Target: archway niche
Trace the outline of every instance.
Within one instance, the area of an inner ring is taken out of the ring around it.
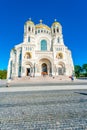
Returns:
[[[52,65],[49,59],[43,58],[41,59],[40,59],[39,63],[41,75],[43,74],[50,75],[52,72]]]

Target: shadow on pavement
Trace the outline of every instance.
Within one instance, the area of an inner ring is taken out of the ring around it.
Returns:
[[[83,95],[87,95],[87,93],[79,92],[73,92],[75,93]]]

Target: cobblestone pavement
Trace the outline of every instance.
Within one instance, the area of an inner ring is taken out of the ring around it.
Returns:
[[[46,91],[40,92],[42,91],[36,92],[26,92],[0,93],[0,130],[87,130],[87,90],[68,90],[64,91],[59,90],[61,91]]]

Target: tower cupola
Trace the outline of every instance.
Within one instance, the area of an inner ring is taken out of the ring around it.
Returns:
[[[52,31],[53,36],[54,35],[61,34],[62,32],[62,27],[60,23],[56,21],[58,20],[55,19],[51,27]]]
[[[35,27],[34,22],[32,22],[31,18],[25,23],[24,28],[24,32],[27,33],[35,33]]]
[[[25,23],[24,28],[24,41],[29,42],[30,42],[30,39],[34,36],[35,32],[35,25],[33,21],[32,21],[30,17],[29,20]]]

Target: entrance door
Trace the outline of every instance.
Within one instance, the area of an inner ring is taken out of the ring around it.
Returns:
[[[26,72],[26,76],[30,76],[30,68],[27,68]]]
[[[63,75],[62,68],[58,68],[58,73],[59,75]]]
[[[42,73],[48,74],[47,73],[47,66],[44,62],[42,65]]]

